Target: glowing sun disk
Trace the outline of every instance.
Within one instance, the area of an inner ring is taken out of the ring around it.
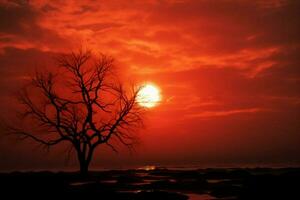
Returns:
[[[155,86],[151,84],[145,84],[140,90],[138,93],[137,97],[137,101],[139,105],[144,107],[151,108],[157,105],[161,98],[159,89]]]

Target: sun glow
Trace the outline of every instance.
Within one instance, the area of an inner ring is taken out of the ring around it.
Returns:
[[[137,97],[137,101],[139,105],[144,107],[151,108],[157,105],[158,103],[161,99],[160,91],[157,87],[152,84],[146,84],[142,86],[142,87],[138,93]]]

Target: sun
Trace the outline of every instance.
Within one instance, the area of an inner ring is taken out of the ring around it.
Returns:
[[[146,84],[144,85],[143,85],[138,93],[137,97],[137,101],[140,106],[148,108],[151,108],[157,105],[161,99],[160,90],[155,85],[151,84]]]

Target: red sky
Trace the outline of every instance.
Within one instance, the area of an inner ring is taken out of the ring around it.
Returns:
[[[11,94],[23,85],[24,80],[34,69],[51,65],[53,56],[77,48],[81,45],[89,47],[95,52],[100,52],[112,55],[127,78],[139,82],[149,81],[159,86],[162,92],[163,102],[148,113],[145,121],[147,129],[140,131],[141,143],[137,148],[137,153],[131,154],[122,150],[118,155],[101,146],[93,162],[93,167],[121,167],[150,164],[174,165],[195,164],[207,165],[226,164],[300,164],[300,59],[300,2],[280,0],[261,1],[245,0],[236,1],[228,0],[213,1],[207,0],[149,0],[72,1],[6,1],[0,0],[0,102],[1,118],[12,114],[15,107]],[[75,160],[64,166],[63,147],[48,153],[36,149],[32,143],[23,144],[0,137],[0,170],[23,169],[55,169],[75,166]]]

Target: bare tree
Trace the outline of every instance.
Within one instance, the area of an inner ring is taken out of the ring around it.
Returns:
[[[142,108],[138,106],[136,100],[139,89],[132,87],[128,90],[125,86],[118,81],[114,72],[114,62],[112,58],[101,54],[97,59],[92,55],[90,51],[79,51],[78,53],[74,53],[63,55],[57,59],[60,69],[60,73],[53,74],[52,72],[36,73],[32,79],[30,84],[23,89],[18,96],[19,101],[23,107],[20,117],[25,124],[20,127],[12,126],[9,127],[10,133],[15,135],[20,139],[31,139],[48,148],[55,145],[65,142],[69,143],[71,149],[75,149],[80,166],[80,172],[84,175],[88,173],[89,166],[95,150],[99,145],[106,144],[115,151],[116,141],[131,148],[135,140],[135,129],[142,126]]]

